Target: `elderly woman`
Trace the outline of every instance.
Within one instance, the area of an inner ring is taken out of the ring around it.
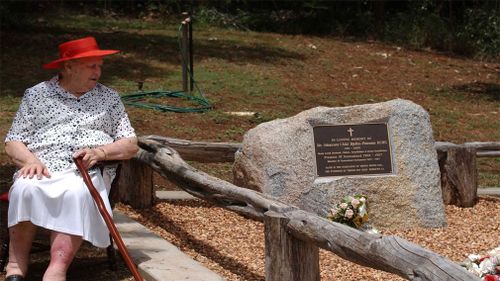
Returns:
[[[47,69],[59,69],[59,74],[50,80],[38,84],[26,91],[11,128],[8,133],[5,142],[5,150],[14,163],[18,166],[14,182],[9,192],[9,205],[8,220],[10,239],[9,258],[6,281],[17,281],[24,280],[28,270],[30,248],[38,226],[51,230],[51,256],[50,263],[42,279],[47,281],[65,280],[67,270],[83,240],[87,240],[97,247],[105,247],[109,245],[109,232],[90,194],[76,168],[72,158],[82,157],[84,165],[88,168],[93,182],[104,201],[109,212],[111,211],[108,199],[109,187],[115,172],[114,168],[97,169],[96,163],[103,161],[128,159],[135,155],[138,149],[136,137],[119,96],[115,91],[99,83],[104,56],[114,54],[118,50],[101,50],[92,36],[59,44],[60,58],[43,66]]]

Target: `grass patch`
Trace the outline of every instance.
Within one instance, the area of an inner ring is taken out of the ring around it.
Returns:
[[[491,173],[484,173],[480,172],[479,175],[478,182],[478,186],[485,188],[492,187],[500,187],[500,175]]]
[[[452,100],[458,102],[465,102],[473,99],[477,101],[500,101],[500,84],[488,83],[473,82],[471,83],[462,83],[453,85],[453,86],[442,89],[434,89],[430,91],[430,94],[437,97],[444,98],[448,100]]]
[[[477,158],[477,165],[479,174],[478,179],[478,185],[482,187],[500,187],[500,157],[495,158]]]
[[[189,164],[195,168],[214,176],[229,182],[233,181],[232,167],[232,163],[202,163],[191,161],[189,161]]]
[[[373,95],[363,92],[352,92],[347,95],[340,97],[337,102],[339,106],[357,104],[362,104],[371,103],[375,102],[375,98]]]
[[[208,112],[207,112],[206,116],[213,122],[216,124],[224,124],[231,120],[234,117],[229,114],[224,113],[217,110],[213,110]]]
[[[21,98],[10,95],[1,95],[0,98],[0,112],[5,113],[13,113],[17,112],[17,110],[21,101]],[[4,121],[4,118],[2,118],[2,121]]]
[[[225,130],[224,134],[227,139],[231,139],[232,140],[237,139],[245,133],[246,131],[244,128],[235,126],[233,126]]]

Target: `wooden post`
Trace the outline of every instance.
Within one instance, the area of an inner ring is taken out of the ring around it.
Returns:
[[[443,198],[444,204],[455,205],[461,207],[473,207],[476,203],[478,199],[477,193],[478,181],[478,177],[476,159],[476,149],[472,147],[468,147],[463,145],[455,145],[447,148],[446,150],[438,151],[439,159],[439,163],[441,174],[441,179]]]
[[[183,92],[185,93],[189,93],[188,82],[189,79],[188,74],[188,68],[189,64],[188,60],[189,58],[189,54],[188,31],[188,23],[184,22],[183,21],[181,29],[182,33],[181,43],[182,69],[182,76]]]
[[[189,61],[189,91],[191,94],[194,90],[194,74],[193,55],[193,41],[192,34],[193,34],[192,30],[193,18],[192,13],[189,13],[188,31],[188,41]]]
[[[305,242],[295,238],[287,232],[287,225],[290,220],[277,212],[267,211],[264,216],[265,234],[265,281],[320,281],[319,260],[319,248],[314,244]]]
[[[150,208],[153,203],[153,170],[147,165],[133,158],[122,162],[122,164],[118,181],[119,189],[118,193],[119,195],[119,201],[129,204],[134,208],[139,209]]]

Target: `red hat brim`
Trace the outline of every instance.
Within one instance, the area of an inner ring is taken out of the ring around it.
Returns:
[[[83,52],[77,55],[71,57],[61,58],[53,61],[49,63],[43,65],[44,70],[45,69],[56,69],[60,68],[60,63],[64,61],[65,61],[87,57],[99,57],[114,54],[120,52],[119,50],[91,50],[93,51]]]

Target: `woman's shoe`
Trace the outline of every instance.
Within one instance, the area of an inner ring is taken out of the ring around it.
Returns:
[[[23,276],[19,275],[11,275],[7,277],[6,277],[5,281],[23,281],[25,280]]]

